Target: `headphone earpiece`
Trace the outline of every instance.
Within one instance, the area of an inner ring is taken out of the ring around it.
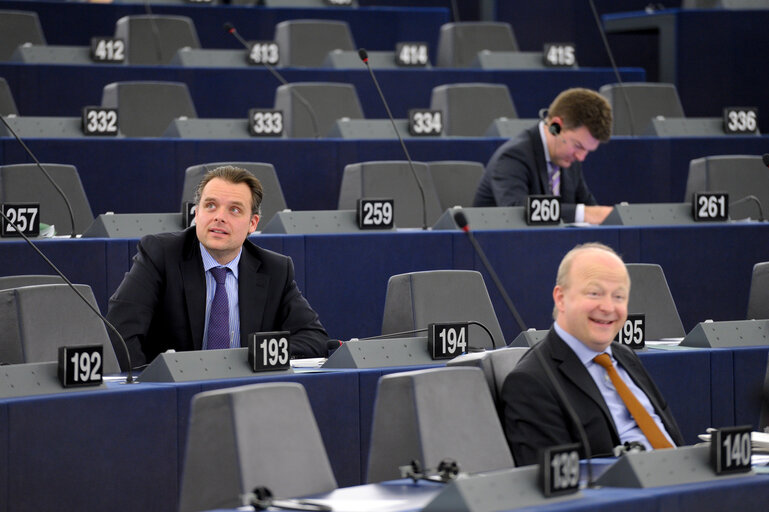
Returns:
[[[560,134],[561,130],[561,126],[560,124],[556,122],[552,122],[549,126],[549,130],[552,135],[556,135]]]

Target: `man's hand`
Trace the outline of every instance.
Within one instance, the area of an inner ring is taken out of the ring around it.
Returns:
[[[584,215],[584,221],[590,224],[601,224],[612,211],[614,207],[608,206],[585,206]]]

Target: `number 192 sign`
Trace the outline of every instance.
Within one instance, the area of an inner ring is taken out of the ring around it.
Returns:
[[[63,387],[73,387],[96,386],[100,385],[103,379],[102,375],[103,369],[103,348],[100,344],[90,346],[60,347],[58,359],[58,377]]]
[[[289,340],[290,332],[286,331],[279,331],[277,332],[267,332],[251,333],[248,338],[248,359],[251,369],[255,372],[273,370],[286,370],[290,368]]]

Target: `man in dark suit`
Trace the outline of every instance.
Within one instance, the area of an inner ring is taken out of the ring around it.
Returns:
[[[260,248],[246,239],[257,227],[263,192],[260,182],[245,170],[225,165],[211,171],[202,180],[196,195],[195,225],[182,232],[145,236],[139,243],[132,267],[110,300],[107,317],[122,335],[128,345],[133,367],[151,362],[157,355],[170,349],[180,351],[247,346],[248,335],[253,332],[290,331],[289,349],[292,357],[320,357],[326,355],[328,336],[314,311],[299,291],[295,281],[293,264],[291,258]],[[221,313],[217,318],[208,316],[211,310]],[[119,359],[125,352],[116,346]],[[121,365],[125,370],[126,362],[121,359]],[[221,284],[216,278],[221,271]]]
[[[611,136],[612,118],[611,107],[605,98],[593,91],[581,88],[567,89],[557,96],[550,106],[544,120],[508,141],[497,149],[489,161],[477,190],[473,205],[477,207],[496,206],[524,206],[527,195],[559,195],[562,203],[562,219],[567,222],[586,222],[600,225],[613,208],[605,206],[598,206],[583,177],[581,163],[589,153],[597,149],[601,142],[607,142]]]
[[[555,323],[545,339],[529,350],[505,380],[501,396],[505,433],[517,465],[537,464],[540,451],[551,446],[581,442],[577,428],[570,418],[534,351],[539,352],[562,388],[586,433],[593,457],[611,455],[614,447],[627,442],[639,442],[648,449],[667,448],[683,444],[683,438],[670,409],[633,350],[612,341],[626,320],[630,281],[624,263],[610,248],[601,244],[585,244],[570,251],[561,262],[553,294]],[[607,368],[593,359],[604,362],[605,357],[607,353],[621,382],[616,384]],[[628,403],[622,395],[622,385],[627,387],[636,403]]]

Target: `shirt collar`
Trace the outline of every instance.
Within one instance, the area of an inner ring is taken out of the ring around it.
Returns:
[[[544,153],[547,165],[549,166],[553,165],[550,158],[545,130],[545,125],[544,121],[539,121],[538,125],[541,141],[544,151]]]
[[[199,245],[204,266],[204,271],[208,271],[212,268],[222,266],[230,269],[236,279],[238,278],[238,266],[242,251],[242,246],[239,250],[238,253],[234,259],[225,265],[220,265],[199,241]]]
[[[574,352],[582,363],[586,365],[594,359],[598,355],[602,353],[607,353],[613,360],[610,344],[605,351],[597,352],[591,349],[575,337],[564,330],[556,321],[554,324],[554,328],[556,332],[561,338]]]

